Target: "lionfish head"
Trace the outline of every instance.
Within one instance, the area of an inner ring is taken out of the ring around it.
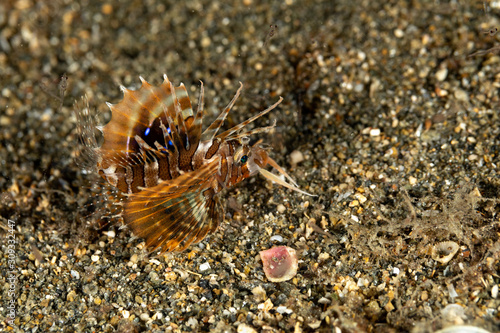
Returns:
[[[247,136],[240,139],[241,147],[234,153],[234,162],[240,165],[241,171],[241,178],[244,179],[259,173],[267,179],[279,184],[292,190],[306,195],[315,196],[298,188],[298,186],[290,176],[267,154],[270,150],[269,146],[262,145],[260,140],[252,146],[248,144],[250,140]],[[264,169],[268,164],[279,172],[284,177],[280,177]],[[287,178],[290,183],[286,182],[283,178]]]

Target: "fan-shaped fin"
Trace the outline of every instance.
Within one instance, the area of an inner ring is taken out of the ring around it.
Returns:
[[[145,239],[147,247],[155,250],[159,249],[163,252],[168,252],[175,249],[182,250],[194,242],[198,242],[208,233],[216,230],[221,216],[220,206],[213,194],[212,183],[219,164],[218,158],[210,163],[194,171],[184,173],[176,178],[162,182],[155,187],[145,188],[140,191],[129,196],[123,207],[122,215],[125,223],[131,228],[134,234]]]

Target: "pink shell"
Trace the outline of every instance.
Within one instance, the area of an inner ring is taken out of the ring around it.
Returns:
[[[280,246],[259,252],[263,263],[264,272],[268,280],[272,282],[283,282],[292,279],[296,275],[298,267],[298,262],[295,250],[289,247],[284,246]]]

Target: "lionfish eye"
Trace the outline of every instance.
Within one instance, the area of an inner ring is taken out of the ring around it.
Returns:
[[[248,158],[248,157],[247,155],[243,155],[240,160],[241,163],[243,164],[247,162]]]

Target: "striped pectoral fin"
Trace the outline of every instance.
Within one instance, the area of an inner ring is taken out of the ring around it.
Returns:
[[[144,189],[137,193],[130,195],[124,205],[122,214],[124,221],[132,230],[134,234],[145,239],[147,247],[152,251],[159,250],[163,253],[175,250],[183,250],[192,243],[201,241],[207,233],[215,231],[222,215],[217,209],[220,209],[215,197],[207,195],[207,191],[210,192],[210,182],[218,166],[217,160],[195,171],[185,173],[179,177],[161,183],[154,187]]]
[[[208,218],[207,222],[203,228],[199,230],[199,232],[196,236],[194,243],[198,243],[204,239],[208,233],[212,233],[216,231],[220,223],[224,218],[224,209],[217,197],[214,196],[209,199],[207,203],[208,211]]]
[[[188,247],[192,243],[197,243],[203,240],[207,234],[215,232],[223,218],[224,214],[224,210],[217,197],[211,194],[207,195],[207,191],[213,193],[213,191],[209,190],[204,192],[205,201],[204,202],[204,210],[205,216],[197,221],[193,220],[191,224],[183,224],[186,228],[181,232],[190,236],[185,238],[180,244],[177,250],[182,251]]]
[[[204,239],[207,234],[215,231],[219,224],[219,217],[223,215],[219,211],[215,214],[209,210],[212,203],[218,201],[217,197],[207,198],[202,195],[190,193],[188,201],[190,209],[181,214],[182,223],[179,223],[174,230],[172,230],[170,234],[166,234],[165,240],[162,246],[162,251],[168,252],[173,250],[180,251],[184,250],[193,243],[197,243]]]

